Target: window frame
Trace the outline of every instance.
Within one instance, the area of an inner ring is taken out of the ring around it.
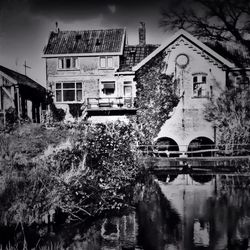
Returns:
[[[69,57],[58,57],[57,69],[60,70],[79,70],[79,60],[78,62],[79,58],[77,57],[73,57],[67,56]],[[67,63],[69,59],[70,60],[70,64],[68,68],[67,66]]]
[[[84,98],[83,93],[83,84],[85,84],[81,81],[59,81],[61,82],[56,82],[55,87],[54,97],[55,103],[82,103]],[[64,92],[68,90],[70,91],[74,90],[74,100],[70,101],[65,101],[64,98]],[[69,83],[74,84],[74,87],[72,88],[66,88],[65,89],[64,84],[66,84]],[[81,100],[77,100],[78,98],[78,91],[80,91],[81,95]],[[61,98],[60,99],[62,100],[58,100],[57,97],[57,93],[60,93]],[[76,86],[80,83],[81,84],[80,88]],[[60,88],[59,88],[56,86],[60,84]]]
[[[101,97],[103,98],[108,97],[106,98],[113,97],[116,95],[117,89],[116,81],[114,80],[101,80],[101,90],[100,88]],[[109,95],[105,94],[103,90],[104,90],[105,83],[106,84],[108,83],[113,83],[114,85],[114,91],[113,93]]]
[[[99,69],[114,69],[114,57],[112,56],[100,56],[99,59]],[[109,66],[109,59],[112,59],[112,65]],[[102,63],[101,63],[104,58],[104,66],[102,66]]]
[[[207,73],[201,72],[197,73],[192,74],[192,97],[195,98],[209,98],[209,93],[207,89]],[[200,86],[201,94],[198,93],[200,93],[199,90],[195,90],[195,87],[196,85],[198,89]]]

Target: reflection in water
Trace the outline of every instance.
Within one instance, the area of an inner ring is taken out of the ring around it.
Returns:
[[[134,249],[137,244],[137,229],[136,216],[135,212],[131,212],[130,214],[119,217],[112,217],[100,220],[92,225],[85,233],[83,229],[82,233],[78,228],[78,231],[73,238],[73,240],[70,236],[72,242],[66,242],[64,234],[59,241],[61,244],[64,240],[64,245],[65,249],[76,249],[97,250],[101,249],[105,250],[126,249]]]
[[[180,175],[171,182],[159,181],[148,183],[148,187],[145,188],[143,198],[139,206],[139,210],[138,214],[139,220],[139,234],[141,242],[146,250],[153,249],[213,249],[217,250],[224,249],[234,250],[241,249],[248,249],[250,234],[250,202],[249,197],[250,181],[247,176],[218,175],[202,178],[207,181],[203,184],[200,183],[201,177],[185,175]]]
[[[43,234],[47,236],[34,244],[40,247],[45,245],[51,249],[70,249],[74,250],[78,249],[91,250],[119,250],[132,249],[137,250],[141,249],[148,250],[196,250],[200,249],[217,250],[231,250],[250,249],[250,200],[249,196],[250,188],[250,180],[248,176],[226,175],[200,176],[199,175],[169,175],[163,176],[159,179],[149,178],[145,185],[138,185],[136,190],[138,203],[137,211],[120,217],[110,217],[98,220],[87,225],[87,223],[74,226],[67,226],[59,231],[51,230]]]

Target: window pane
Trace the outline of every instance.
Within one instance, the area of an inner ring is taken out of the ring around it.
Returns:
[[[56,90],[56,102],[61,102],[62,100],[62,91],[60,90]]]
[[[63,58],[59,59],[58,60],[58,68],[60,69],[64,68],[64,66],[63,62],[64,62]]]
[[[66,101],[75,101],[75,90],[63,90],[63,100]]]
[[[194,78],[193,76],[193,81],[194,83],[197,82],[197,76],[195,76]]]
[[[71,68],[71,58],[66,58],[66,67],[67,69]]]
[[[202,82],[205,83],[206,83],[206,76],[202,76]]]
[[[106,82],[104,83],[103,84],[103,88],[102,90],[105,95],[110,95],[114,94],[115,90],[115,82]]]
[[[106,66],[109,68],[113,68],[113,57],[108,57],[107,62],[108,65]]]
[[[64,89],[67,88],[68,89],[69,88],[73,88],[71,89],[75,88],[75,83],[63,83],[63,87]]]
[[[124,86],[124,96],[127,97],[131,97],[132,95],[132,86]]]
[[[106,63],[104,62],[106,62],[106,58],[104,57],[100,57],[100,66],[101,68],[105,68],[106,67]]]
[[[82,84],[83,83],[79,82],[77,83],[76,84],[76,88],[78,89],[82,89]]]
[[[75,68],[76,66],[76,58],[72,58],[72,68]]]
[[[82,101],[82,90],[77,90],[77,101]]]
[[[56,83],[56,89],[61,89],[61,83]]]

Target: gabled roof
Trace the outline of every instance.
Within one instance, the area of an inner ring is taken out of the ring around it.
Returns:
[[[47,57],[55,55],[61,55],[74,54],[78,55],[83,54],[83,55],[90,54],[100,54],[104,53],[111,54],[122,54],[124,44],[125,36],[125,29],[108,29],[104,30],[96,30],[74,31],[60,31],[57,33],[51,32],[48,43],[44,49],[44,57]]]
[[[136,71],[144,65],[155,56],[169,46],[175,42],[181,36],[187,39],[187,40],[207,53],[212,57],[224,65],[230,68],[232,68],[236,66],[231,62],[220,55],[216,52],[200,41],[192,35],[186,31],[182,29],[181,29],[172,36],[165,42],[153,52],[139,63],[131,69],[134,71]]]
[[[131,71],[133,66],[137,65],[139,63],[150,54],[157,48],[160,46],[158,45],[147,44],[145,45],[126,45],[124,48],[123,55],[121,56],[119,72],[126,71]]]
[[[0,73],[1,75],[1,71],[2,72],[11,78],[15,81],[16,81],[18,85],[31,88],[34,90],[36,90],[43,94],[47,93],[46,92],[46,89],[38,83],[25,75],[24,75],[12,70],[0,65]]]

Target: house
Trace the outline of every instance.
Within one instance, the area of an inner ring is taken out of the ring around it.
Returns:
[[[147,45],[145,40],[146,34],[145,25],[139,29],[140,41],[138,46],[130,46],[126,44],[126,29],[87,30],[81,31],[62,31],[57,28],[50,33],[49,39],[44,51],[43,56],[46,62],[47,88],[54,93],[54,101],[57,108],[62,108],[66,113],[75,117],[86,116],[92,119],[102,116],[107,117],[121,117],[127,115],[133,115],[137,112],[134,106],[134,99],[136,95],[136,83],[134,80],[134,73],[131,67],[138,63],[157,47],[153,45]]]
[[[226,57],[221,55],[209,46],[199,40],[184,30],[180,30],[139,63],[131,69],[136,72],[154,58],[161,53],[165,53],[164,59],[166,66],[163,73],[167,75],[173,75],[178,84],[176,89],[177,93],[180,97],[180,101],[173,111],[171,116],[162,127],[155,141],[160,144],[169,145],[169,151],[179,151],[183,153],[197,149],[208,149],[215,146],[216,140],[216,125],[205,120],[204,115],[204,106],[211,98],[216,99],[220,94],[224,90],[231,84],[249,84],[249,80],[250,72],[249,68],[244,68],[245,75],[243,80],[241,70],[234,63]]]
[[[46,93],[46,89],[38,83],[27,76],[19,73],[15,71],[0,65],[0,121],[1,125],[5,124],[6,120],[6,111],[10,108],[14,108],[18,117],[21,118],[29,118],[33,122],[39,123],[41,120],[41,113],[43,108],[45,108]]]

